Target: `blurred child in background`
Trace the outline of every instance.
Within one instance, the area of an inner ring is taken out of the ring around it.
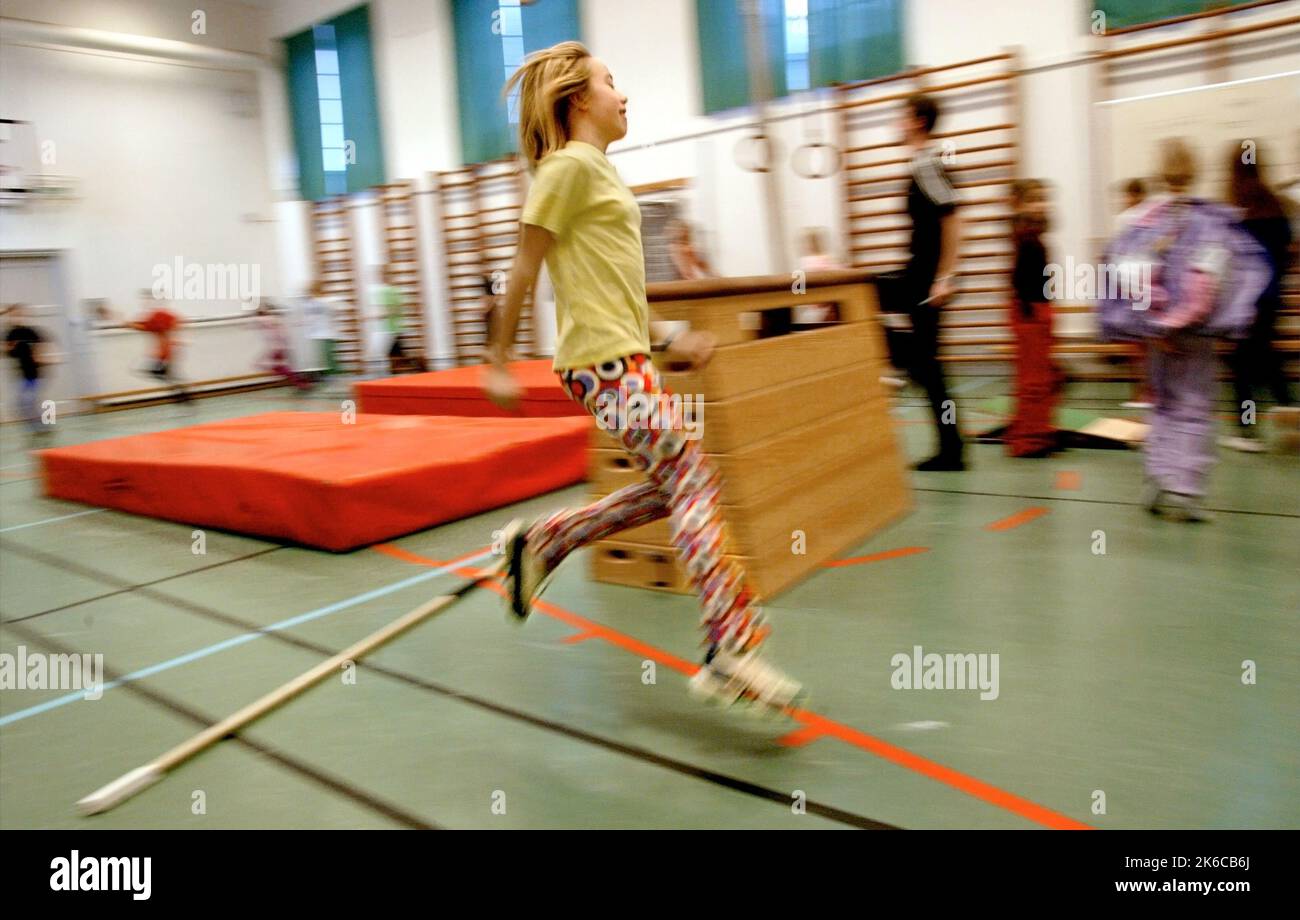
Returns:
[[[1266,289],[1271,272],[1260,245],[1240,227],[1233,209],[1189,195],[1196,176],[1196,161],[1186,142],[1170,138],[1161,147],[1161,174],[1170,194],[1144,207],[1110,244],[1105,261],[1116,266],[1120,293],[1099,300],[1100,329],[1108,338],[1151,341],[1151,382],[1155,404],[1145,444],[1147,489],[1144,500],[1149,512],[1188,521],[1204,520],[1203,502],[1209,470],[1214,462],[1213,405],[1217,389],[1216,336],[1241,338],[1253,324],[1256,299]]]
[[[1290,420],[1290,426],[1283,422],[1283,427],[1294,427],[1296,413],[1281,356],[1274,346],[1278,316],[1282,308],[1281,283],[1291,261],[1292,232],[1289,218],[1281,201],[1265,181],[1259,164],[1264,152],[1257,145],[1253,160],[1246,162],[1239,144],[1231,147],[1229,167],[1229,202],[1241,211],[1241,225],[1264,248],[1269,264],[1270,278],[1256,305],[1256,316],[1248,335],[1237,343],[1228,360],[1233,376],[1237,425],[1233,435],[1221,439],[1221,444],[1241,451],[1258,452],[1266,448],[1258,433],[1257,414],[1254,397],[1256,387],[1267,387],[1277,404],[1279,418]]]
[[[373,294],[374,300],[381,310],[385,331],[390,337],[387,353],[390,373],[395,375],[400,373],[423,370],[423,363],[416,357],[408,356],[403,338],[403,331],[405,323],[405,302],[401,289],[389,281],[386,276],[381,276],[383,280],[375,286]]]
[[[681,219],[673,221],[670,227],[670,238],[669,253],[680,279],[685,280],[697,280],[714,276],[714,273],[706,259],[698,253],[693,242],[691,225]]]
[[[266,350],[257,363],[258,367],[279,376],[303,393],[312,387],[311,381],[293,368],[288,333],[282,310],[270,303],[262,303],[257,309],[255,315],[259,331],[263,338]]]
[[[339,371],[336,353],[337,334],[333,311],[333,305],[326,300],[324,284],[320,280],[312,283],[303,302],[303,316],[308,337],[314,348],[313,360],[319,363],[319,371],[326,376],[336,375]]]
[[[5,355],[15,362],[18,373],[18,416],[24,423],[33,439],[53,434],[53,427],[42,423],[39,408],[39,394],[44,365],[50,363],[45,338],[29,321],[26,308],[23,304],[12,304],[4,309],[3,313],[8,325],[4,340]]]
[[[801,246],[800,269],[805,272],[814,272],[840,269],[844,268],[843,263],[829,251],[826,234],[824,228],[808,227],[803,230],[801,236]],[[834,322],[838,320],[838,311],[836,303],[799,305],[795,307],[793,321],[796,326]]]
[[[153,337],[152,354],[144,361],[144,372],[172,390],[180,401],[187,404],[191,403],[191,395],[178,376],[176,366],[181,343],[180,333],[184,325],[181,317],[167,306],[165,301],[156,298],[151,289],[145,289],[140,293],[143,303],[142,312],[136,319],[128,321],[121,320],[106,306],[101,305],[96,312],[102,322],[112,323],[147,333]]]
[[[1050,225],[1048,190],[1041,180],[1027,179],[1016,182],[1012,187],[1013,231],[1015,258],[1013,273],[1013,301],[1010,312],[1010,322],[1016,343],[1015,409],[1006,434],[1007,451],[1011,456],[1029,458],[1045,457],[1059,448],[1058,433],[1053,424],[1053,417],[1064,377],[1052,359],[1052,308],[1045,294],[1045,276],[1048,260],[1042,237]]]
[[[1134,379],[1129,400],[1121,404],[1123,408],[1140,409],[1152,409],[1152,399],[1149,386],[1148,366],[1150,361],[1148,348],[1144,343],[1142,353],[1129,359]],[[1125,183],[1122,201],[1122,211],[1117,219],[1118,227],[1122,229],[1130,223],[1148,196],[1146,183],[1142,179],[1134,178]]]

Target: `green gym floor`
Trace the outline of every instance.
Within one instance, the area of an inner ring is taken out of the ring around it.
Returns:
[[[354,684],[332,678],[104,816],[79,818],[72,804],[462,579],[443,562],[476,559],[504,521],[583,501],[582,485],[342,556],[208,530],[206,555],[192,554],[191,527],[43,498],[18,427],[0,430],[0,652],[103,652],[109,686],[96,702],[53,690],[0,690],[0,827],[7,828],[792,828],[1300,827],[1300,629],[1300,459],[1222,451],[1211,481],[1212,523],[1193,525],[1156,520],[1139,507],[1140,453],[1075,449],[1046,461],[1011,461],[998,446],[973,445],[969,472],[914,474],[915,510],[767,605],[777,626],[769,649],[813,694],[801,719],[761,720],[699,704],[687,695],[685,671],[699,655],[693,599],[589,582],[585,557],[568,562],[527,624],[509,623],[497,595],[482,590],[357,665]],[[167,406],[61,420],[56,443],[67,444],[279,409],[320,409],[327,403],[266,391],[202,401],[196,410]],[[999,696],[983,701],[978,690],[893,689],[893,655],[997,653]],[[1007,380],[957,377],[954,388],[972,427],[994,420]],[[1121,414],[1126,384],[1073,383],[1067,393],[1070,418]],[[929,448],[928,412],[910,390],[895,410],[909,455],[917,459]],[[1254,662],[1256,682],[1243,684],[1245,661]]]

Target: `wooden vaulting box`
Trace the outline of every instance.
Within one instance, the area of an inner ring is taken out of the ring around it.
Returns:
[[[766,598],[774,596],[849,547],[861,542],[911,507],[911,494],[879,379],[885,353],[870,272],[851,270],[809,273],[796,294],[792,277],[784,275],[653,284],[646,290],[656,319],[689,320],[693,329],[713,332],[719,347],[703,370],[683,374],[663,367],[666,388],[677,395],[702,400],[701,443],[723,476],[721,496],[728,533],[728,552],[745,566],[756,589]],[[593,577],[598,581],[684,593],[690,590],[673,550],[667,518],[596,543],[592,557]],[[595,428],[588,475],[595,496],[604,496],[645,477],[607,431]],[[790,326],[791,307],[834,303],[839,320],[803,328]]]

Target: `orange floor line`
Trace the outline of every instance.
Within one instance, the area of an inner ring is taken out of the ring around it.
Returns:
[[[975,778],[895,746],[848,726],[803,709],[791,709],[789,714],[805,725],[780,739],[781,743],[791,746],[807,743],[825,736],[833,737],[986,802],[1052,829],[1092,829],[1087,825]],[[540,599],[535,606],[535,610],[574,627],[580,633],[568,638],[576,642],[587,634],[690,676],[700,666]],[[434,567],[447,566],[449,562],[429,559],[386,544],[379,544],[371,548],[403,561]],[[464,567],[456,572],[467,578],[479,574],[479,569]],[[499,594],[505,590],[493,582],[483,586]],[[470,553],[457,558],[464,559],[477,553]]]
[[[1092,830],[1090,826],[955,770],[932,761],[853,728],[804,710],[794,716],[812,729],[874,754],[898,765],[914,771],[986,802],[1052,829]]]
[[[1049,509],[1042,507],[1031,507],[989,524],[985,525],[985,529],[991,531],[1002,531],[1009,530],[1027,523],[1047,514]]]
[[[1067,490],[1077,490],[1081,488],[1082,478],[1081,474],[1076,471],[1066,471],[1064,470],[1057,473],[1054,485],[1056,489]]]
[[[928,547],[913,546],[915,547],[904,547],[885,551],[865,556],[831,560],[823,563],[823,567],[838,567],[870,563],[909,556],[930,551]]]

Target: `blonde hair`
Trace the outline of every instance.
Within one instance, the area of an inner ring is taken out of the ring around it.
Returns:
[[[578,41],[565,41],[529,55],[508,81],[503,92],[507,95],[520,84],[520,96],[518,105],[519,149],[531,173],[545,156],[564,147],[568,140],[568,119],[572,97],[586,87],[590,77],[590,51]]]
[[[1161,142],[1160,175],[1170,191],[1177,193],[1185,191],[1196,179],[1197,165],[1194,152],[1183,138],[1170,138]]]

